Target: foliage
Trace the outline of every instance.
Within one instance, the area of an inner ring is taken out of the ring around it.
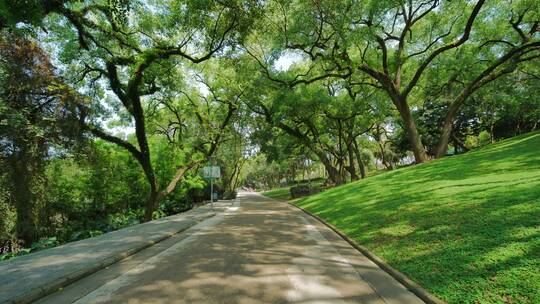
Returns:
[[[49,246],[91,237],[142,222],[144,211],[145,191],[133,191],[133,189],[145,189],[146,185],[144,174],[126,151],[114,145],[101,141],[87,143],[85,149],[76,155],[70,155],[49,160],[46,165],[44,178],[47,186],[38,220],[39,234],[46,239],[54,238],[55,243],[44,243],[41,239],[29,246],[11,248],[2,251],[4,259],[38,250],[45,245]],[[175,192],[161,203],[154,218],[175,214],[190,209],[199,198],[192,196],[193,190],[203,188],[204,183],[198,175],[191,175],[180,183]],[[13,223],[14,217],[2,217],[6,222],[2,225],[0,243],[8,245],[17,240],[12,238],[15,233]],[[7,201],[1,200],[0,208],[7,208],[6,216],[12,214],[11,206]],[[156,168],[160,169],[162,165],[158,161]],[[172,160],[178,156],[171,155]]]
[[[14,257],[27,254],[41,250],[54,247],[58,245],[59,245],[59,243],[56,238],[57,237],[51,237],[49,238],[42,238],[39,240],[35,242],[28,248],[24,248],[17,251],[13,251],[1,254],[0,255],[0,261],[6,260]]]
[[[11,1],[4,1],[0,2],[0,28],[7,25],[14,25],[18,23],[27,23],[35,25],[41,25],[43,18],[50,12],[70,0],[13,0]]]
[[[486,131],[483,131],[479,133],[478,138],[478,143],[479,147],[482,147],[487,145],[490,144],[492,139],[490,133]]]
[[[539,58],[540,34],[537,5],[531,0],[487,2],[481,1],[410,1],[406,3],[391,2],[343,1],[338,4],[334,1],[307,2],[303,1],[272,1],[268,7],[268,17],[272,22],[260,21],[256,34],[250,37],[247,51],[256,61],[266,77],[276,84],[287,88],[318,85],[322,82],[345,82],[350,91],[366,92],[375,88],[384,95],[383,101],[397,111],[410,148],[417,163],[426,162],[431,156],[439,158],[445,155],[452,130],[452,124],[464,104],[484,87],[514,73],[520,67],[526,66]],[[425,95],[435,98],[443,116],[443,124],[437,125],[436,140],[436,150],[426,151],[421,130],[417,127],[416,110],[423,105]],[[275,68],[275,63],[287,52],[295,52],[302,60],[284,72]]]
[[[45,192],[44,185],[44,168],[46,159],[54,154],[62,154],[63,150],[72,147],[81,138],[77,121],[77,109],[75,103],[75,94],[57,77],[48,57],[37,44],[16,33],[1,32],[0,43],[0,160],[6,169],[7,176],[2,180],[7,182],[10,194],[9,199],[17,211],[16,233],[28,245],[39,238],[38,227],[38,219]]]

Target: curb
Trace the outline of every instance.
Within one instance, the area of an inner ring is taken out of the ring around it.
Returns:
[[[178,231],[157,237],[148,239],[145,243],[113,256],[107,257],[92,267],[75,272],[47,284],[37,289],[24,293],[9,300],[7,303],[20,304],[30,303],[53,293],[66,286],[92,274],[141,251],[190,228],[203,221],[215,215],[217,213],[210,213],[193,219],[186,227],[181,227]]]
[[[306,214],[314,218],[332,230],[353,247],[389,274],[400,283],[426,303],[431,304],[446,304],[446,302],[438,298],[426,290],[418,284],[399,271],[393,268],[382,259],[374,254],[365,247],[360,245],[336,228],[332,224],[328,223],[318,216],[298,206],[286,201],[281,201],[300,210]]]

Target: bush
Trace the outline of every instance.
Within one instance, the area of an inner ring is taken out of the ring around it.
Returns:
[[[485,131],[481,131],[478,136],[478,146],[481,147],[485,146],[491,143],[491,136],[489,132]]]
[[[6,174],[0,172],[0,245],[4,244],[8,242],[12,241],[15,229],[16,215],[15,208],[10,204],[9,199],[9,195],[8,190],[6,184]],[[2,248],[0,248],[0,254],[4,253]],[[1,162],[0,166],[3,165]]]
[[[237,197],[237,191],[232,191],[226,190],[223,195],[223,198],[227,200],[234,199]]]
[[[133,211],[128,211],[124,213],[110,214],[107,218],[107,226],[108,224],[107,230],[110,231],[119,229],[141,223],[140,219],[143,217],[142,208],[139,212]]]
[[[55,247],[59,245],[59,243],[56,237],[51,237],[47,238],[43,238],[38,241],[33,243],[30,248],[25,248],[19,247],[19,243],[14,243],[3,246],[7,247],[11,248],[5,252],[7,253],[0,254],[0,261],[6,260],[14,257],[19,256],[49,248]]]
[[[467,136],[465,141],[465,145],[467,149],[473,149],[478,147],[478,138],[479,137],[470,135],[468,136]]]
[[[291,197],[294,198],[296,198],[309,195],[309,194],[313,193],[309,187],[308,185],[299,185],[290,188]]]
[[[5,201],[0,200],[0,244],[6,241],[11,239],[12,234],[14,233],[15,227],[16,214],[14,208]]]

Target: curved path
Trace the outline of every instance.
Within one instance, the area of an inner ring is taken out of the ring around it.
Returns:
[[[216,203],[217,215],[173,237],[79,281],[41,300],[40,303],[423,303],[418,298],[325,226],[302,212],[282,202],[277,202],[254,193],[242,192],[234,203]]]

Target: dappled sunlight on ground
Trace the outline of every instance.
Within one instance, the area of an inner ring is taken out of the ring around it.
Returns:
[[[384,303],[383,298],[389,303],[420,303],[417,299],[383,271],[323,225],[285,204],[252,195],[242,202],[238,210],[227,209],[228,211],[204,222],[199,230],[180,242],[136,268],[113,280],[81,299],[77,303],[259,303]]]

